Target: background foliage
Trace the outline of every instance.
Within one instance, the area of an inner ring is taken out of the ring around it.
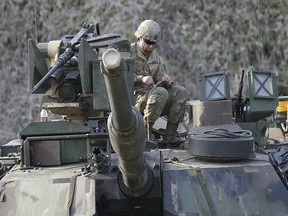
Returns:
[[[287,37],[288,33],[288,2],[284,0],[213,0],[181,0],[177,1],[171,0],[107,0],[103,1],[97,0],[11,0],[0,2],[1,9],[0,18],[0,46],[2,54],[0,58],[1,65],[0,96],[1,103],[0,122],[0,145],[12,139],[17,138],[17,133],[31,121],[39,120],[39,109],[40,95],[30,95],[28,85],[27,41],[30,38],[38,42],[46,42],[60,38],[64,35],[77,33],[84,22],[94,23],[99,22],[102,34],[111,32],[124,35],[133,43],[136,39],[133,34],[142,20],[152,19],[158,22],[162,28],[162,39],[158,45],[158,49],[167,67],[167,71],[171,74],[175,82],[184,86],[189,90],[189,99],[197,99],[199,94],[198,85],[199,75],[203,73],[225,71],[230,74],[231,91],[232,95],[236,92],[242,68],[246,71],[256,69],[276,72],[279,76],[279,94],[287,95],[285,87],[287,83],[288,57]]]

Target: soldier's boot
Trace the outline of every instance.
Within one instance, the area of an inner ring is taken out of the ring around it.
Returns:
[[[145,133],[146,131],[147,140],[150,141],[155,141],[156,137],[155,136],[152,132],[152,128],[154,124],[155,123],[149,122],[146,120],[148,119],[144,119]]]
[[[179,123],[173,123],[167,122],[167,126],[164,134],[163,141],[165,143],[175,143],[175,144],[179,143],[179,144],[184,142],[184,141],[176,137],[177,130],[179,125]]]

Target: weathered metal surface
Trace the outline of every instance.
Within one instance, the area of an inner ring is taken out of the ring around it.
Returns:
[[[0,203],[1,215],[29,215],[33,216],[46,215],[73,215],[85,213],[81,215],[91,215],[95,214],[96,209],[94,196],[95,192],[95,181],[92,179],[81,177],[77,177],[80,173],[82,164],[76,164],[78,165],[61,166],[45,168],[26,169],[22,170],[17,166],[1,180],[0,185]]]
[[[222,100],[220,101],[202,101],[193,105],[193,123],[194,127],[208,126],[215,125],[227,124],[231,124],[233,123],[232,114],[232,101],[230,100]]]
[[[255,159],[235,161],[227,163],[207,162],[194,159],[184,151],[168,151],[163,153],[163,157],[166,162],[163,171],[163,208],[167,215],[201,215],[230,216],[251,215],[268,216],[275,215],[288,216],[288,192],[270,163],[267,157],[257,154]],[[167,160],[174,158],[174,161]]]

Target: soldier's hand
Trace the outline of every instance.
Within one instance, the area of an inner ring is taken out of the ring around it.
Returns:
[[[171,87],[173,84],[173,82],[169,75],[164,75],[162,78],[162,80],[166,83],[164,84],[168,87]]]
[[[150,86],[153,86],[154,84],[153,78],[150,76],[143,76],[141,80],[143,84]]]

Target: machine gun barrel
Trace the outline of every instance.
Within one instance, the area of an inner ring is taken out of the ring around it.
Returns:
[[[54,74],[53,73],[61,67],[70,59],[74,56],[74,53],[71,48],[67,48],[64,53],[61,54],[58,59],[54,66],[50,69],[40,81],[32,88],[31,92],[34,93],[35,93],[46,80],[49,79],[50,76]]]
[[[119,168],[121,172],[119,185],[121,190],[124,191],[121,187],[121,181],[124,183],[125,191],[130,190],[137,194],[139,196],[151,189],[151,178],[152,172],[147,165],[143,153],[146,140],[143,119],[141,114],[139,111],[132,107],[128,92],[128,89],[122,64],[119,52],[113,48],[109,48],[103,53],[102,60],[102,67],[111,110],[108,120],[108,128],[110,141],[114,150],[117,154]]]
[[[243,87],[244,71],[243,69],[242,71],[241,80],[240,80],[238,93],[237,96],[237,101],[242,101],[242,97]]]
[[[244,71],[245,70],[242,70],[241,79],[239,85],[239,87],[238,92],[233,99],[233,115],[236,119],[236,121],[237,121],[243,117],[243,109],[245,102],[243,100],[243,94],[242,96],[243,88]]]

